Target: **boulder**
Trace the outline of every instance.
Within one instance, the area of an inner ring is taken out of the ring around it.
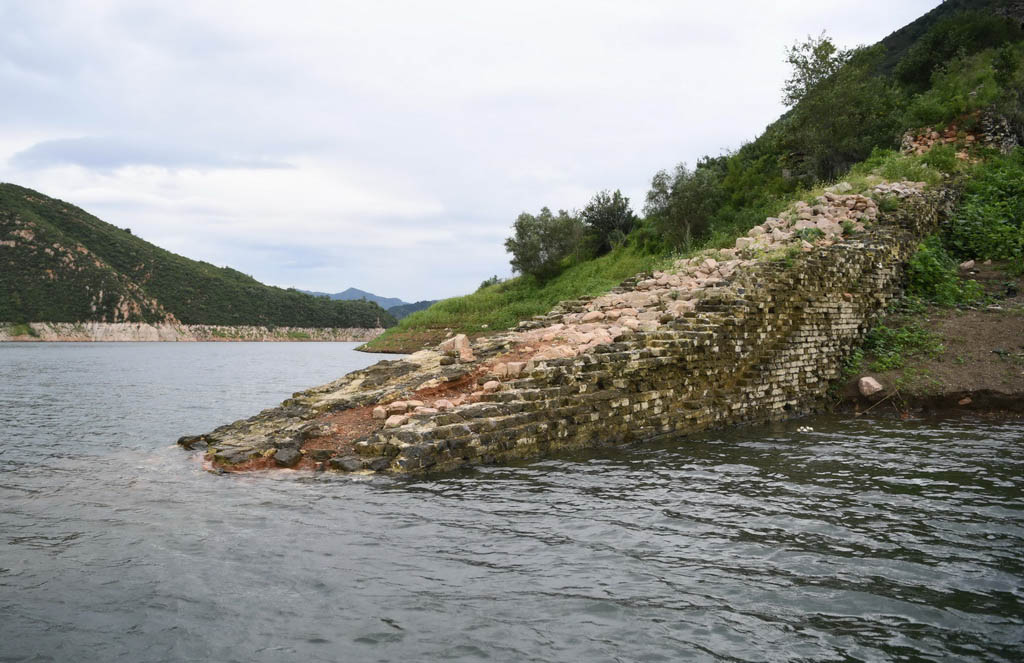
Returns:
[[[456,353],[461,361],[468,362],[475,361],[475,356],[473,355],[468,337],[464,334],[459,334],[442,342],[437,348],[442,352],[452,352]]]
[[[372,418],[382,420],[387,418],[387,413],[386,409],[382,406],[378,406],[373,409],[372,414]]]
[[[332,458],[327,462],[332,469],[343,471],[352,472],[360,470],[363,468],[363,462],[361,458],[353,455]]]
[[[486,393],[492,393],[498,391],[501,387],[501,383],[495,380],[491,380],[486,382],[483,386],[483,391]]]
[[[583,315],[581,321],[584,323],[594,322],[599,321],[604,319],[605,314],[599,311],[592,311]]]
[[[740,237],[736,239],[735,246],[736,249],[744,249],[749,247],[754,244],[754,239],[750,237]]]
[[[391,415],[399,415],[405,413],[409,408],[407,401],[395,401],[385,406],[386,414]]]
[[[970,260],[960,263],[959,268],[962,270],[968,270],[974,268],[976,264],[974,260]]]
[[[384,425],[388,428],[392,428],[401,426],[407,422],[408,417],[402,414],[395,414],[388,417]]]
[[[295,465],[301,458],[301,454],[297,449],[291,448],[278,449],[272,457],[277,465],[283,467],[290,467]]]
[[[446,399],[440,399],[434,402],[434,407],[439,411],[444,411],[452,409],[454,406],[450,400]]]
[[[861,395],[865,397],[869,397],[884,390],[884,388],[875,378],[868,376],[863,376],[858,381],[858,390]]]

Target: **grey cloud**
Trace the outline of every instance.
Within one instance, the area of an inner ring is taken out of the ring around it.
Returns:
[[[76,165],[97,170],[110,170],[125,166],[138,165],[148,165],[170,167],[249,168],[264,168],[277,169],[292,168],[289,164],[273,160],[231,157],[194,147],[163,144],[117,137],[88,137],[56,139],[40,142],[11,156],[12,165],[26,169],[51,167],[61,165]]]

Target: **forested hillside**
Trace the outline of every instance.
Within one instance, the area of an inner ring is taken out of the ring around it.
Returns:
[[[753,140],[732,151],[655,173],[645,200],[635,207],[618,192],[601,191],[580,209],[520,213],[506,243],[517,278],[483,285],[475,294],[439,302],[426,311],[411,315],[366,348],[409,351],[455,330],[471,333],[512,326],[518,320],[546,312],[556,300],[598,294],[631,274],[702,250],[731,248],[737,238],[800,199],[813,203],[823,187],[844,178],[926,181],[933,185],[968,181],[978,165],[1024,139],[1024,4],[1016,0],[949,0],[875,45],[843,49],[824,34],[793,44],[783,54],[792,71],[780,94],[788,110]],[[1017,248],[1024,223],[1011,203],[1009,215],[986,217],[987,229],[973,228],[974,235],[1014,239],[1008,245]],[[975,257],[949,236],[942,246],[944,264]],[[992,257],[1021,262],[1024,255],[1015,248],[1010,253],[994,251]]]
[[[82,322],[164,322],[176,320],[188,324],[289,326],[300,327],[377,327],[394,325],[395,319],[375,303],[363,301],[334,301],[265,285],[235,270],[195,261],[159,248],[72,205],[13,184],[0,184],[0,322]]]

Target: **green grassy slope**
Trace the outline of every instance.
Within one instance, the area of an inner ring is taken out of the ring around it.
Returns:
[[[373,327],[394,325],[394,318],[374,303],[359,301],[331,301],[263,284],[235,270],[195,261],[159,248],[72,205],[12,184],[0,184],[0,316],[0,320],[69,322],[84,321],[161,321],[170,314],[183,323],[202,324],[322,327]]]

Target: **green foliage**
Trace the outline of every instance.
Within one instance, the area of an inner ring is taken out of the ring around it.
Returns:
[[[902,368],[907,357],[922,355],[935,357],[945,351],[938,336],[924,329],[918,323],[911,323],[904,326],[894,328],[881,324],[872,329],[866,336],[862,348],[876,357],[871,365],[871,370],[882,371]]]
[[[855,165],[851,170],[851,175],[858,176],[877,175],[887,180],[894,181],[922,181],[933,187],[941,185],[943,181],[942,172],[928,164],[925,156],[905,155],[891,149],[874,148],[867,159]],[[893,211],[894,206],[898,206],[898,201],[894,201],[886,211]]]
[[[621,244],[634,227],[636,218],[629,206],[629,199],[616,190],[613,194],[606,191],[598,192],[584,208],[580,214],[580,218],[587,228],[594,242],[595,249],[598,255],[603,255],[612,249],[614,245]]]
[[[322,300],[296,291],[266,286],[238,271],[188,259],[148,243],[69,204],[11,184],[0,184],[0,239],[15,238],[14,233],[30,230],[33,239],[16,238],[15,247],[0,247],[0,320],[69,322],[86,321],[163,321],[169,313],[186,324],[289,326],[302,327],[370,327],[394,325],[394,318],[374,303]]]
[[[795,236],[807,242],[812,243],[824,237],[825,232],[818,228],[804,228],[794,232]]]
[[[550,278],[557,274],[563,267],[563,261],[580,248],[584,232],[583,223],[575,216],[561,209],[556,216],[548,207],[543,207],[537,216],[524,212],[514,222],[514,236],[505,240],[505,249],[512,254],[511,264],[514,270],[524,275],[529,275],[542,280]]]
[[[1024,35],[1018,24],[989,12],[967,10],[939,21],[912,46],[895,68],[894,75],[901,84],[912,91],[921,91],[927,88],[936,69],[957,56],[969,56],[980,51],[1021,39]]]
[[[937,235],[933,235],[920,245],[917,251],[910,259],[907,270],[908,280],[907,294],[943,306],[953,306],[975,302],[983,297],[982,287],[976,282],[959,279],[957,263],[946,251]]]
[[[478,292],[486,288],[497,285],[502,282],[503,279],[500,278],[496,275],[494,275],[481,282],[477,289]]]
[[[957,151],[954,145],[950,144],[945,144],[941,145],[935,145],[927,152],[921,156],[922,162],[927,166],[945,174],[952,174],[960,170],[962,161],[956,157]]]
[[[959,205],[945,229],[944,236],[945,244],[954,255],[962,259],[995,260],[1009,260],[1019,265],[1024,263],[1024,148],[1017,148],[1010,155],[994,156],[976,167],[967,183]]]
[[[644,211],[646,216],[653,220],[656,229],[673,248],[687,250],[693,247],[695,243],[707,236],[712,215],[722,203],[723,193],[721,183],[723,173],[709,162],[704,162],[693,172],[684,164],[679,164],[672,175],[663,169],[654,175],[651,188],[647,195]]]
[[[868,156],[874,147],[889,147],[895,145],[902,130],[903,94],[894,84],[874,74],[885,53],[880,46],[854,50],[845,65],[810,89],[784,119],[782,129],[783,146],[788,153],[787,164],[798,176],[821,180],[835,179],[852,165]]]
[[[937,69],[932,78],[932,85],[926,91],[914,96],[908,107],[905,124],[915,127],[946,124],[958,117],[992,105],[1000,98],[1002,91],[996,81],[992,67],[993,51],[986,51],[972,56],[957,57]]]
[[[852,54],[849,50],[839,50],[824,31],[817,37],[808,36],[804,42],[797,42],[786,50],[786,61],[792,68],[791,76],[784,82],[782,102],[788,107],[796,105],[810,92],[839,71],[850,58]]]
[[[38,333],[27,323],[19,323],[15,324],[9,325],[7,332],[12,337],[22,336],[38,337]]]

